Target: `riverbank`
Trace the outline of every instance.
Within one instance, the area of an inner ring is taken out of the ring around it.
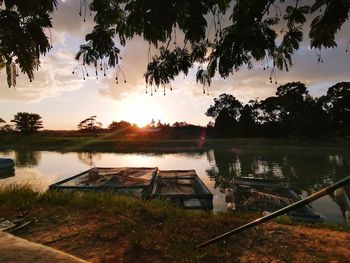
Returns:
[[[345,262],[350,256],[349,246],[350,234],[348,228],[336,231],[326,226],[284,225],[272,222],[245,232],[237,236],[231,237],[224,242],[200,250],[196,249],[196,245],[210,238],[254,219],[258,215],[250,214],[226,213],[213,214],[206,212],[186,211],[182,210],[162,201],[147,201],[106,193],[86,193],[52,192],[39,193],[25,186],[0,188],[0,217],[11,219],[20,217],[31,223],[13,233],[17,236],[58,249],[86,260],[94,262],[229,262],[237,261],[250,262],[269,262],[279,260],[289,262],[309,262],[332,261]]]
[[[318,139],[296,138],[285,139],[247,138],[219,139],[201,139],[197,138],[183,139],[172,139],[172,140],[152,138],[114,138],[114,134],[98,134],[94,136],[82,136],[78,137],[60,136],[52,136],[39,133],[32,135],[10,134],[4,134],[0,135],[0,150],[16,149],[45,150],[62,151],[66,152],[73,151],[89,151],[112,152],[175,152],[204,151],[208,149],[236,149],[240,147],[251,148],[267,146],[272,149],[277,149],[280,147],[294,149],[306,147],[310,149],[324,147],[324,148],[345,149],[350,149],[350,138],[330,138]]]

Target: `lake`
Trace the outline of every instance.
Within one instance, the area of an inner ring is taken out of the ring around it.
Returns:
[[[47,189],[50,184],[82,172],[94,166],[107,167],[157,167],[161,169],[194,169],[213,194],[214,211],[225,211],[227,205],[224,200],[224,189],[229,186],[234,177],[247,176],[282,179],[286,181],[295,192],[301,196],[306,196],[333,182],[350,175],[350,151],[345,149],[294,147],[272,147],[260,146],[258,147],[239,147],[226,150],[213,149],[205,151],[177,153],[113,153],[91,152],[72,152],[64,153],[53,151],[42,151],[12,150],[0,152],[0,157],[11,158],[15,159],[15,175],[10,177],[0,174],[0,184],[21,183],[29,183],[43,190]],[[312,203],[314,210],[324,216],[327,221],[336,223],[344,224],[344,208],[335,195],[328,195]]]

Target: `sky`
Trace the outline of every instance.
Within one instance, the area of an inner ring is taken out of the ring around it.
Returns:
[[[325,94],[328,87],[340,81],[349,81],[350,65],[350,52],[346,53],[346,47],[350,39],[350,27],[348,22],[338,34],[336,39],[338,44],[338,48],[321,51],[324,63],[318,63],[316,53],[309,48],[309,40],[305,38],[300,50],[293,56],[294,64],[289,72],[276,70],[278,84],[269,84],[269,71],[264,71],[260,63],[255,65],[253,70],[242,69],[225,80],[216,75],[209,90],[209,96],[203,93],[202,86],[195,81],[195,70],[191,70],[187,77],[180,76],[172,82],[173,91],[167,91],[165,97],[162,91],[158,91],[152,96],[146,94],[145,84],[143,76],[147,65],[148,44],[140,38],[136,38],[127,43],[126,47],[121,48],[122,61],[120,65],[125,75],[127,82],[120,81],[116,84],[114,70],[108,70],[106,78],[101,75],[97,81],[94,75],[94,68],[87,68],[91,76],[84,80],[79,69],[73,76],[72,71],[80,63],[74,59],[80,44],[84,43],[85,35],[90,32],[93,26],[93,15],[87,14],[86,23],[79,15],[79,1],[69,0],[58,0],[58,9],[53,15],[53,29],[51,30],[53,46],[51,52],[42,58],[41,66],[35,74],[35,81],[30,83],[28,78],[21,74],[17,81],[17,87],[8,89],[5,72],[0,72],[0,117],[9,123],[17,112],[28,112],[37,113],[42,116],[44,129],[76,129],[80,121],[96,114],[98,120],[106,127],[113,121],[125,120],[140,126],[150,123],[152,119],[171,124],[177,121],[185,121],[189,123],[200,125],[206,125],[211,119],[205,116],[206,109],[213,103],[213,99],[223,93],[228,93],[245,103],[252,99],[262,99],[274,95],[278,86],[293,81],[300,81],[306,84],[311,95],[318,96]],[[157,51],[151,50],[152,54]]]

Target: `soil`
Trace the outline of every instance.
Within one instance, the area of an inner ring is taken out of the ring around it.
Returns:
[[[106,217],[102,214],[87,214],[81,213],[69,217],[65,222],[53,225],[39,224],[17,234],[22,237],[38,243],[44,244],[92,262],[223,262],[349,262],[350,256],[350,233],[302,226],[295,226],[283,225],[272,222],[245,232],[220,243],[206,248],[195,250],[190,254],[177,252],[170,233],[167,227],[162,228],[161,220],[153,219],[151,224],[147,226],[147,238],[138,241],[137,233],[131,233],[124,231],[120,226],[130,223],[132,219],[117,215]],[[223,229],[229,230],[232,223],[237,225],[237,219],[224,220],[221,225],[213,225],[212,231],[207,231],[210,227],[204,218],[198,222],[178,222],[177,228],[174,224],[174,230],[179,236],[183,235],[183,243],[179,242],[178,246],[187,246],[192,239],[196,239],[191,246],[197,245],[199,240],[204,241],[212,237],[213,232],[222,233]],[[179,231],[179,225],[185,229]]]

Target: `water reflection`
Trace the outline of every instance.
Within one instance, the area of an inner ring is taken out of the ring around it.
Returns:
[[[292,189],[299,194],[309,194],[325,185],[338,180],[350,174],[350,151],[318,148],[319,149],[305,148],[294,148],[281,147],[277,148],[269,147],[242,147],[229,150],[214,150],[194,152],[176,153],[130,153],[72,152],[66,153],[43,151],[27,151],[21,150],[0,152],[0,157],[12,158],[15,162],[15,176],[11,175],[5,179],[0,174],[0,184],[6,183],[31,182],[42,184],[42,189],[46,190],[49,184],[70,177],[86,170],[93,166],[104,167],[157,167],[164,170],[183,169],[194,169],[203,181],[214,195],[214,211],[226,210],[223,193],[225,188],[229,186],[233,178],[238,177],[251,176],[272,179],[276,178],[284,180],[289,183]],[[334,201],[341,203],[332,195],[316,204],[320,211],[334,217],[333,222],[340,222],[339,217],[343,218],[339,207]],[[344,205],[341,206],[344,214]]]
[[[206,172],[211,179],[215,181],[215,187],[223,194],[224,189],[231,186],[232,179],[236,177],[252,177],[270,179],[278,179],[287,182],[294,191],[300,195],[308,195],[316,191],[349,175],[350,174],[349,151],[337,151],[326,149],[285,149],[281,150],[261,149],[244,149],[235,149],[227,151],[221,150],[212,150],[207,153],[207,158],[211,166]],[[343,218],[340,214],[346,214],[346,208],[339,202],[339,198],[335,198],[333,194],[314,202],[314,206],[322,213],[326,213],[333,222],[343,222]]]
[[[95,163],[100,160],[101,160],[102,156],[102,154],[97,152],[78,152],[77,155],[78,159],[85,164],[91,166],[95,166]]]
[[[33,151],[22,149],[20,150],[16,150],[14,151],[15,155],[15,163],[16,167],[34,167],[38,166],[39,163],[41,158],[41,152],[39,151]]]
[[[325,150],[304,151],[306,150],[292,151],[285,149],[282,151],[263,151],[262,149],[254,151],[247,149],[241,149],[240,151],[234,150],[229,151],[219,150],[214,150],[208,151],[207,156],[208,161],[212,165],[207,171],[209,177],[214,179],[216,187],[224,188],[229,186],[233,178],[238,177],[246,177],[250,176],[268,179],[281,179],[286,181],[290,184],[292,188],[300,193],[303,189],[308,193],[345,177],[350,171],[349,161],[350,157],[348,152],[336,153],[331,153]]]

